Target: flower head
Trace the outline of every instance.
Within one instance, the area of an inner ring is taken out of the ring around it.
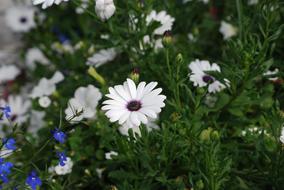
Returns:
[[[104,21],[109,19],[114,13],[116,9],[114,4],[113,1],[114,0],[96,0],[96,4],[95,9],[96,13],[100,19]]]
[[[29,175],[26,180],[26,184],[30,186],[32,190],[36,190],[37,188],[37,186],[41,186],[42,183],[40,178],[37,176],[36,172],[32,171]]]
[[[4,115],[6,118],[10,118],[11,116],[11,110],[10,106],[3,106],[5,107],[0,107],[0,110],[2,110]]]
[[[226,40],[236,35],[237,33],[237,29],[232,25],[224,21],[222,21],[221,24],[219,31],[223,36],[223,39]]]
[[[52,132],[53,134],[53,136],[55,140],[61,143],[64,143],[66,140],[66,134],[58,129],[57,128]]]
[[[2,141],[2,142],[4,145],[6,149],[11,150],[15,150],[16,148],[15,144],[16,142],[14,138],[7,138],[9,139],[4,138]]]
[[[54,170],[57,175],[65,175],[72,172],[73,162],[70,157],[67,157],[65,163],[65,165],[64,166],[60,165],[60,164],[54,167]]]
[[[209,61],[203,60],[201,60],[201,61],[197,59],[189,64],[189,68],[191,71],[190,75],[189,73],[190,78],[190,82],[191,80],[194,84],[194,86],[203,87],[207,86],[208,84],[208,89],[209,93],[213,93],[218,92],[225,88],[227,87],[225,86],[229,86],[229,81],[226,79],[223,80],[226,81],[226,85],[222,84],[221,82],[217,80],[212,76],[210,76],[212,75],[205,73],[210,71],[221,72],[220,68],[216,63],[210,64]]]
[[[172,30],[172,27],[175,20],[175,18],[174,18],[169,15],[168,15],[166,11],[162,11],[157,13],[157,11],[153,10],[148,16],[147,14],[146,21],[147,25],[154,21],[158,22],[162,25],[154,30],[154,34],[159,35],[163,35],[166,31],[171,30]]]
[[[65,2],[69,1],[67,0],[33,0],[33,4],[36,5],[42,4],[42,9],[46,9],[48,7],[52,6],[54,4],[58,5],[62,2],[64,1]]]
[[[0,66],[0,84],[8,81],[14,80],[20,73],[20,68],[19,70],[16,66],[12,65],[2,65],[4,66]]]
[[[115,48],[111,48],[107,49],[103,49],[99,51],[92,55],[92,57],[89,57],[87,63],[85,64],[90,65],[97,67],[98,67],[112,61],[116,58],[117,54],[117,50],[116,52]]]
[[[166,96],[160,94],[163,90],[160,88],[154,89],[158,83],[156,82],[152,82],[146,85],[146,82],[140,82],[137,87],[131,79],[127,79],[127,80],[123,85],[119,85],[109,88],[109,94],[105,95],[110,99],[103,102],[104,106],[103,105],[102,110],[107,110],[106,115],[112,123],[118,121],[121,125],[126,123],[130,126],[138,126],[142,123],[147,125],[149,118],[157,118],[157,113],[161,112],[161,108],[165,106],[164,101],[166,98]]]
[[[65,152],[58,152],[57,155],[59,159],[59,164],[60,166],[64,166],[67,160],[67,158],[65,154]]]

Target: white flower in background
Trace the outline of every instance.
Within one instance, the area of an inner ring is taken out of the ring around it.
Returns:
[[[47,96],[43,96],[39,98],[39,104],[42,108],[46,108],[50,106],[51,102],[50,98]]]
[[[39,98],[43,96],[48,96],[52,94],[52,93],[56,91],[56,84],[64,80],[64,77],[62,73],[58,71],[53,75],[53,77],[51,79],[43,78],[39,81],[38,85],[34,87],[30,96],[31,98],[36,99],[34,98]]]
[[[69,54],[73,54],[75,50],[75,49],[70,42],[71,41],[67,41],[63,43],[58,42],[54,42],[51,46],[51,49],[55,51],[60,54],[69,53]]]
[[[126,124],[131,127],[134,126],[138,126],[142,123],[147,124],[150,118],[154,119],[157,118],[157,114],[161,112],[161,108],[165,106],[164,101],[166,98],[166,96],[160,94],[163,90],[160,88],[154,89],[158,83],[156,82],[152,82],[146,85],[146,82],[140,82],[137,88],[135,84],[131,79],[127,79],[127,81],[122,85],[118,85],[109,88],[109,94],[105,95],[110,99],[103,102],[104,106],[103,105],[102,110],[106,110],[106,115],[112,123],[117,121],[121,125]]]
[[[237,33],[237,29],[232,25],[231,24],[224,21],[223,22],[222,20],[221,25],[219,29],[219,32],[223,35],[223,39],[226,40],[236,35]]]
[[[279,69],[277,68],[273,70],[274,71],[269,70],[262,75],[270,77],[269,78],[268,79],[272,81],[277,81],[278,79],[279,78],[274,75],[277,75],[279,73]],[[273,77],[270,76],[275,76]]]
[[[87,10],[88,6],[89,0],[81,0],[81,5],[80,6],[76,8],[76,13],[79,14],[83,14],[85,11],[86,8]]]
[[[281,131],[280,141],[284,144],[284,126]]]
[[[106,168],[98,168],[97,167],[96,172],[100,180],[102,178],[102,174],[105,169]]]
[[[110,152],[105,153],[105,159],[110,160],[113,158],[111,157],[118,156],[118,153],[114,151],[110,151]]]
[[[79,87],[75,92],[74,98],[70,98],[67,109],[65,111],[66,116],[66,120],[70,120],[71,118],[71,122],[76,122],[80,121],[85,118],[87,119],[91,119],[95,118],[96,114],[96,108],[100,99],[102,98],[102,95],[98,88],[92,85],[88,85],[87,87]],[[80,113],[79,115],[76,113]]]
[[[2,107],[6,106],[10,106],[11,110],[11,116],[10,120],[19,125],[20,125],[26,122],[29,116],[28,112],[30,111],[31,105],[31,101],[21,96],[17,95],[16,96],[12,95],[10,96],[9,96],[7,101],[6,101],[2,99],[0,101],[0,106]],[[4,124],[9,124],[9,120],[5,118],[1,121],[0,122]]]
[[[209,108],[213,108],[215,105],[218,99],[217,97],[210,94],[207,94],[205,97],[204,101],[205,105],[209,107]]]
[[[117,50],[116,52],[115,48],[111,48],[107,49],[103,49],[93,55],[89,58],[88,59],[87,63],[85,64],[93,66],[98,67],[108,62],[114,61],[113,60],[116,58],[117,54]]]
[[[62,167],[59,163],[58,165],[54,167],[54,170],[57,175],[64,175],[68,174],[72,172],[73,162],[70,157],[65,158],[68,160],[65,161],[65,165],[63,166]]]
[[[162,35],[168,30],[172,30],[172,27],[175,20],[176,19],[172,17],[165,12],[167,11],[162,11],[158,13],[154,10],[146,17],[146,21],[147,25],[154,21],[158,22],[162,25],[160,26],[154,30],[154,34],[158,35]]]
[[[226,79],[223,80],[226,82],[226,85],[222,84],[221,82],[217,80],[212,76],[206,73],[206,72],[210,71],[221,72],[220,68],[216,63],[210,64],[209,61],[203,60],[199,61],[201,60],[195,59],[197,60],[193,61],[189,64],[189,68],[191,71],[190,75],[189,73],[190,78],[190,82],[191,80],[194,84],[194,86],[203,87],[207,86],[208,84],[208,92],[211,93],[215,93],[220,91],[228,86],[229,86],[229,81]]]
[[[58,5],[62,2],[66,2],[69,0],[32,0],[34,5],[37,5],[42,4],[42,9],[46,9],[48,7],[52,6],[54,4]]]
[[[4,66],[0,66],[0,84],[4,82],[11,81],[9,80],[14,80],[20,73],[20,71],[16,66],[12,65],[2,65]]]
[[[115,12],[116,8],[113,2],[113,0],[96,0],[96,2],[95,9],[96,13],[100,19],[104,21],[109,19]]]
[[[7,26],[15,32],[27,32],[31,29],[35,27],[36,25],[35,20],[34,22],[35,9],[27,6],[15,6],[6,10],[5,15],[5,19]]]
[[[44,118],[46,114],[44,111],[42,111],[32,110],[31,112],[30,119],[30,123],[28,129],[29,132],[33,134],[36,134],[38,130],[42,128],[43,127],[45,123]]]
[[[248,5],[254,5],[258,4],[259,1],[257,0],[248,0]]]
[[[209,0],[198,0],[201,1],[205,4],[208,4],[209,2]],[[185,3],[193,1],[194,0],[183,0],[184,5]]]
[[[13,152],[13,150],[3,149],[1,150],[0,151],[0,158],[6,158],[12,154]]]
[[[139,126],[131,125],[133,126],[131,126],[126,123],[124,124],[118,129],[121,134],[127,136],[130,134],[128,133],[129,129],[132,129],[133,133],[135,133],[139,135],[140,136],[141,136],[141,132]],[[148,132],[152,131],[153,130],[158,130],[161,128],[156,124],[154,119],[149,119],[149,122],[145,125]]]
[[[26,64],[29,68],[33,70],[36,66],[36,63],[39,63],[43,65],[48,65],[49,63],[49,61],[42,52],[39,48],[33,47],[35,48],[32,48],[28,49],[26,54],[25,56],[25,60]]]

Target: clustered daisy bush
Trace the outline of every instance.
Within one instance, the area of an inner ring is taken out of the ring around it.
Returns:
[[[228,1],[206,0],[61,0],[17,1],[12,8],[4,10],[3,17],[11,33],[21,40],[22,46],[15,54],[19,59],[0,59],[0,136],[0,189],[97,189],[140,190],[250,190],[279,190],[284,188],[284,94],[283,65],[284,37],[283,28],[284,8],[281,0],[236,0]]]

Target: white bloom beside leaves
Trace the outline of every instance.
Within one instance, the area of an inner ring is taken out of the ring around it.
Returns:
[[[96,108],[100,99],[102,98],[102,95],[98,88],[92,85],[88,85],[87,87],[79,87],[75,92],[74,98],[70,98],[67,109],[65,111],[66,116],[66,120],[70,120],[70,122],[78,122],[84,119],[84,118],[89,119],[94,119],[96,115]]]
[[[221,72],[220,68],[216,63],[210,64],[209,61],[205,60],[201,60],[195,59],[197,60],[193,61],[189,64],[189,68],[191,71],[190,75],[189,73],[190,81],[191,81],[195,84],[192,85],[200,87],[204,87],[208,85],[208,92],[211,93],[215,93],[220,91],[229,86],[229,81],[226,79],[224,79],[224,80],[226,84],[223,84],[219,81],[214,78],[214,77],[207,73],[206,72],[214,71],[215,72]]]
[[[157,35],[163,35],[166,31],[171,30],[172,30],[172,27],[175,20],[175,18],[174,18],[169,15],[168,15],[166,11],[162,11],[157,13],[154,9],[148,16],[147,14],[146,21],[147,25],[154,21],[158,22],[162,25],[160,26],[154,30],[154,34]]]
[[[219,29],[219,32],[223,35],[223,39],[225,40],[229,39],[237,34],[237,29],[232,25],[231,24],[224,21],[223,22],[222,20],[221,25]]]
[[[33,48],[28,49],[26,54],[25,57],[25,61],[28,67],[33,70],[34,68],[35,70],[36,64],[37,63],[39,63],[43,65],[47,65],[49,64],[49,60],[46,58],[42,51],[38,48],[35,47]]]
[[[31,95],[30,95],[33,99],[51,95],[52,93],[56,91],[56,84],[64,80],[64,77],[62,73],[58,71],[53,75],[53,77],[51,79],[43,78],[39,81],[38,85],[33,88]]]
[[[20,68],[19,70],[16,66],[12,65],[4,65],[0,67],[0,84],[8,81],[13,80],[20,74]]]
[[[281,143],[283,143],[284,145],[284,126],[281,131],[281,134],[280,139]]]
[[[36,24],[34,20],[35,13],[35,9],[27,6],[15,6],[17,7],[12,7],[6,10],[5,16],[5,20],[8,27],[15,32],[27,32],[36,26]]]
[[[129,127],[136,126],[138,127],[141,123],[146,124],[149,122],[149,119],[156,119],[158,114],[161,112],[161,108],[165,106],[164,101],[166,98],[166,96],[160,94],[163,90],[160,88],[154,89],[158,83],[156,82],[152,82],[146,85],[146,82],[140,82],[137,87],[131,79],[127,79],[123,85],[118,85],[109,88],[109,94],[105,95],[110,99],[103,102],[104,106],[101,109],[106,111],[106,115],[110,120],[112,122],[116,122],[117,120],[120,125],[127,124]]]
[[[110,160],[113,158],[111,157],[118,156],[118,153],[114,151],[110,151],[110,152],[105,153],[105,159]]]
[[[39,104],[42,108],[46,108],[50,106],[51,102],[50,98],[47,96],[43,96],[39,98]]]
[[[111,48],[107,49],[103,49],[95,53],[92,57],[88,58],[88,60],[86,64],[92,66],[98,67],[102,65],[112,61],[116,58],[117,54],[117,50],[116,52],[115,48]]]
[[[54,167],[54,170],[57,175],[64,175],[68,174],[72,172],[73,164],[73,162],[70,157],[65,158],[68,160],[65,161],[65,165],[63,166],[62,167],[59,163],[58,165]]]
[[[278,77],[276,76],[279,72],[279,70],[280,69],[276,68],[273,70],[269,70],[262,75],[269,77],[268,79],[271,81],[277,81],[278,79]]]
[[[112,17],[115,12],[116,8],[113,2],[113,0],[96,0],[95,11],[98,17],[103,21],[107,20],[111,17]]]
[[[62,1],[66,2],[70,0],[33,0],[33,4],[36,5],[42,4],[42,9],[46,9],[48,7],[52,6],[54,4],[58,5],[62,2],[64,2]]]

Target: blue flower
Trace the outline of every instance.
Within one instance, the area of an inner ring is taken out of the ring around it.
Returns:
[[[9,139],[5,138],[2,140],[3,145],[4,143],[5,148],[7,148],[9,150],[15,150],[16,148],[15,144],[16,142],[14,138],[7,138]]]
[[[53,135],[54,139],[61,143],[64,143],[66,139],[66,134],[58,129],[57,128],[53,131]]]
[[[7,176],[11,173],[11,169],[13,166],[14,165],[10,162],[4,162],[4,159],[2,158],[0,158],[0,179],[3,183],[7,183],[9,181]]]
[[[4,107],[0,107],[0,108],[3,112],[6,118],[10,118],[11,116],[11,110],[10,106],[6,106]]]
[[[37,176],[36,172],[32,171],[29,175],[26,180],[26,184],[30,186],[32,189],[32,190],[36,190],[37,186],[41,186],[42,184],[41,179]]]
[[[66,161],[67,161],[67,159],[65,153],[66,152],[58,152],[57,155],[59,159],[59,162],[60,166],[64,166]]]

